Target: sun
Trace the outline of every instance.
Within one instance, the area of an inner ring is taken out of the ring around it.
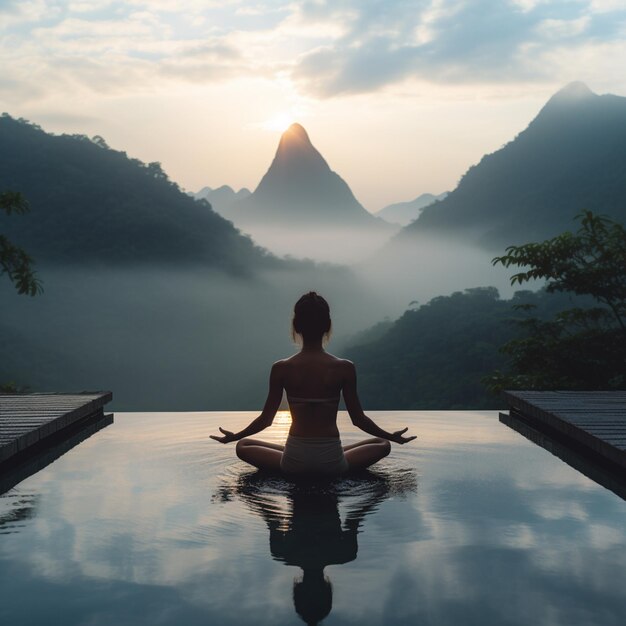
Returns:
[[[264,122],[261,125],[264,129],[275,132],[283,132],[288,129],[291,124],[295,121],[294,115],[288,112],[282,112],[275,115]]]

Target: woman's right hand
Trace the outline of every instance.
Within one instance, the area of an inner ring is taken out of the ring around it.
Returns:
[[[396,443],[400,444],[404,444],[409,442],[417,438],[417,436],[411,436],[405,437],[404,434],[408,429],[408,427],[406,427],[398,431],[393,432],[390,440]]]
[[[223,433],[223,436],[210,435],[210,439],[211,438],[221,443],[225,444],[236,440],[236,437],[234,433],[226,430],[220,427],[219,428],[220,432]]]

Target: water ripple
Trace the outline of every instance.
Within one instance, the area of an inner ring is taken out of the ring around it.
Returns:
[[[14,489],[0,496],[0,534],[9,534],[18,532],[22,528],[35,516],[39,498],[38,494],[23,493],[18,489]]]
[[[342,504],[346,507],[348,515],[359,519],[376,511],[384,500],[398,496],[403,497],[416,491],[418,483],[415,470],[399,461],[392,461],[374,469],[332,478],[293,478],[282,475],[244,469],[241,463],[230,463],[224,466],[217,479],[217,487],[211,498],[213,504],[240,502],[249,510],[261,516],[269,525],[290,526],[294,523],[295,510],[307,510],[307,515],[319,515]],[[232,520],[237,518],[238,510],[232,510]],[[224,510],[220,515],[230,517]]]

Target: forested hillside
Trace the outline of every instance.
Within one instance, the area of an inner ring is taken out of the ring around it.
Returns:
[[[145,164],[107,146],[103,139],[76,135],[54,136],[23,120],[16,120],[5,114],[0,119],[0,190],[20,191],[31,206],[28,215],[0,219],[0,231],[29,252],[39,264],[49,262],[77,265],[88,261],[109,265],[123,263],[197,263],[230,271],[245,272],[254,264],[276,262],[236,230],[232,224],[213,212],[208,203],[195,201],[169,180],[158,163]]]
[[[484,156],[477,165],[470,167],[456,188],[442,201],[424,209],[419,217],[402,232],[403,238],[436,232],[463,237],[463,241],[473,241],[494,250],[507,245],[549,238],[571,227],[573,216],[585,209],[622,221],[626,220],[626,98],[613,95],[596,95],[581,83],[572,83],[554,95],[525,130],[498,151]]]
[[[387,328],[385,324],[374,327],[368,341],[368,333],[363,333],[355,338],[344,354],[355,362],[359,378],[359,392],[364,406],[370,409],[468,409],[499,408],[502,404],[498,397],[488,392],[480,379],[505,365],[506,359],[498,350],[507,342],[517,336],[520,328],[513,322],[529,315],[515,309],[516,305],[530,304],[536,307],[532,312],[534,316],[548,318],[558,310],[571,305],[570,297],[562,294],[549,294],[545,292],[518,291],[511,300],[501,300],[497,290],[492,287],[481,287],[434,298],[425,305],[408,310],[394,323]]]

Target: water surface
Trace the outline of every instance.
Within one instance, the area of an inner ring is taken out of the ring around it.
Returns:
[[[254,413],[185,413],[117,414],[113,423],[0,497],[0,616],[2,623],[83,625],[168,624],[297,624],[325,617],[324,624],[568,624],[623,624],[626,613],[623,584],[626,574],[626,502],[499,422],[495,412],[378,412],[371,415],[389,430],[406,425],[420,438],[408,446],[393,446],[392,453],[371,472],[326,483],[299,484],[255,472],[236,459],[233,448],[207,439],[221,425],[236,430],[254,417]],[[289,423],[289,413],[281,413],[264,436],[272,441],[284,441]],[[343,414],[339,420],[345,444],[361,438]]]

